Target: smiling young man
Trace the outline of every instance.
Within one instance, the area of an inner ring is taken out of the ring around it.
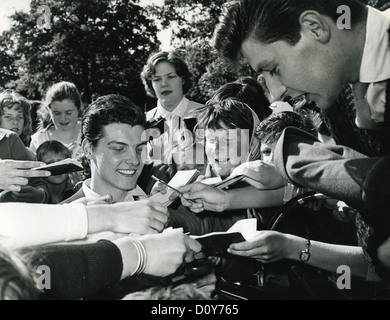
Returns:
[[[71,202],[83,197],[92,199],[107,195],[111,196],[113,202],[132,201],[148,197],[136,183],[144,165],[142,157],[146,142],[144,132],[146,123],[145,116],[141,108],[124,96],[116,95],[106,95],[93,102],[83,118],[82,127],[83,140],[82,145],[85,155],[89,161],[91,172],[91,178],[84,181],[81,189],[73,196],[64,202]]]

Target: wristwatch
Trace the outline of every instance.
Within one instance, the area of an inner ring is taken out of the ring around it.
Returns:
[[[311,243],[309,238],[308,237],[306,245],[306,249],[301,251],[301,252],[299,256],[300,260],[305,263],[309,260],[311,256],[310,251],[310,247]]]

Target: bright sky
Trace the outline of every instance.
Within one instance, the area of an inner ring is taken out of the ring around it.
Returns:
[[[0,32],[7,30],[10,26],[10,20],[8,17],[14,13],[16,11],[22,10],[24,11],[28,11],[30,7],[29,3],[31,2],[28,0],[0,0]]]
[[[29,11],[30,7],[30,0],[0,0],[0,33],[9,28],[11,22],[8,17],[16,11]],[[170,50],[169,46],[171,34],[171,30],[165,30],[160,32],[158,36],[160,41],[162,42],[162,50]],[[145,4],[145,5],[154,3],[155,4],[161,6],[164,4],[164,0],[141,0],[140,3],[141,5]]]

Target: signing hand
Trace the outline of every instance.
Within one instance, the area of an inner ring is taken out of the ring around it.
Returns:
[[[28,183],[28,178],[37,177],[47,177],[51,175],[50,171],[38,170],[31,170],[29,169],[39,167],[46,164],[41,162],[35,161],[28,161],[6,160],[0,160],[0,190],[20,191],[22,186],[26,186]]]
[[[228,194],[224,191],[205,184],[198,182],[187,185],[178,188],[179,191],[184,193],[184,195],[181,199],[182,205],[188,207],[192,212],[198,213],[206,210],[218,212],[222,212],[225,211],[228,205]],[[192,200],[194,201],[187,201]]]

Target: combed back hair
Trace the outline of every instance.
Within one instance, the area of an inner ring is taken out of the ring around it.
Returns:
[[[253,126],[253,116],[251,111],[245,103],[232,98],[228,98],[220,101],[210,100],[202,107],[196,110],[196,115],[198,119],[197,128],[200,129],[211,129],[215,130],[222,129],[248,129],[250,137],[254,129]]]
[[[295,127],[305,131],[316,136],[318,135],[317,126],[309,113],[302,113],[304,114],[288,111],[273,114],[261,122],[257,127],[255,131],[255,136],[259,141],[261,143],[268,144],[272,144],[277,141],[280,137],[284,129],[288,127]]]
[[[341,15],[337,9],[341,6],[348,6],[351,11],[351,22],[353,26],[363,18],[365,13],[365,6],[356,0],[241,0],[229,2],[222,14],[213,34],[213,44],[214,48],[230,61],[236,61],[241,58],[241,47],[243,42],[248,39],[252,38],[261,43],[268,44],[281,40],[285,41],[291,45],[297,44],[301,37],[300,33],[301,29],[300,21],[300,16],[304,11],[313,10],[329,17],[336,22]]]
[[[38,129],[42,129],[48,126],[53,124],[50,118],[49,110],[53,102],[59,101],[60,102],[66,99],[71,100],[75,105],[79,113],[80,118],[82,115],[83,109],[82,107],[81,96],[75,84],[65,81],[61,81],[50,86],[46,93],[45,98],[43,103],[37,112],[40,119]]]
[[[145,88],[147,94],[153,98],[157,98],[154,90],[152,84],[152,79],[156,72],[156,65],[161,62],[167,62],[173,65],[178,76],[183,79],[183,93],[186,94],[192,86],[192,76],[190,72],[187,64],[183,58],[179,54],[179,53],[174,51],[170,52],[165,51],[161,51],[150,56],[141,73],[141,78]]]
[[[17,253],[0,247],[0,300],[34,300],[39,298],[39,291],[35,284],[33,277],[23,258]]]
[[[228,83],[218,88],[210,100],[222,101],[228,98],[233,98],[247,104],[258,116],[261,121],[271,114],[272,111],[269,107],[269,102],[264,93],[264,91],[260,83],[255,79],[248,76],[241,77],[233,82]]]
[[[73,157],[71,152],[64,144],[59,141],[55,140],[49,140],[44,142],[38,147],[38,148],[36,152],[37,158],[38,161],[42,161],[43,157],[49,152],[52,152],[56,154],[62,154],[65,158],[69,158]]]
[[[87,139],[87,141],[91,142],[94,147],[96,147],[97,143],[103,136],[104,130],[103,132],[104,126],[114,123],[121,123],[133,126],[139,125],[145,127],[146,127],[146,117],[141,107],[137,105],[128,98],[124,96],[116,94],[112,94],[108,95],[102,96],[92,102],[86,111],[82,123],[82,139]]]
[[[20,137],[24,144],[27,145],[33,132],[32,126],[31,107],[29,100],[15,91],[10,89],[7,89],[0,93],[0,116],[4,116],[4,109],[6,108],[10,109],[14,107],[17,111],[21,110],[23,114],[24,120],[24,124],[22,132]]]

